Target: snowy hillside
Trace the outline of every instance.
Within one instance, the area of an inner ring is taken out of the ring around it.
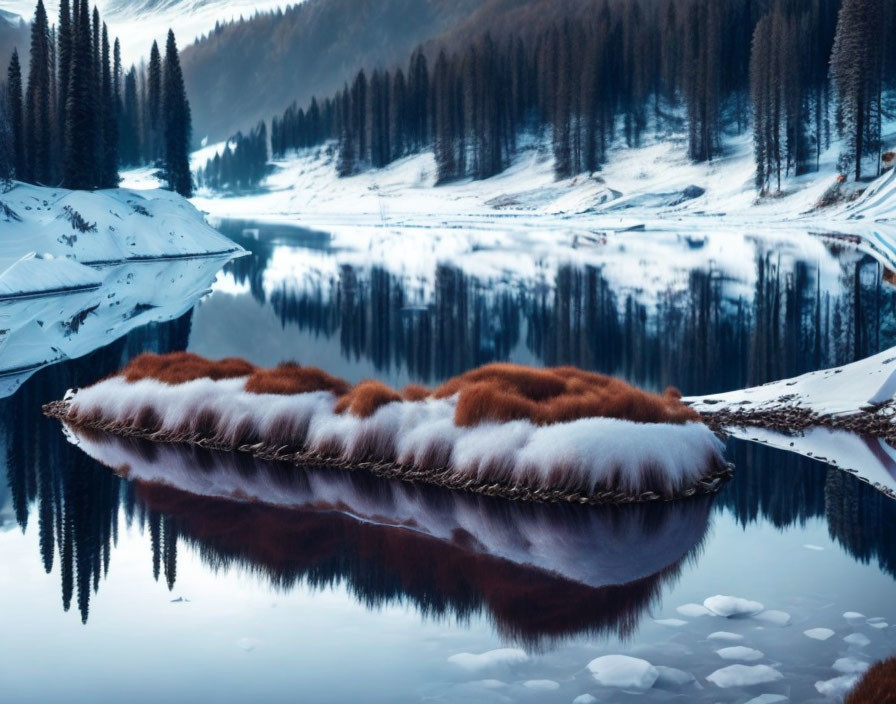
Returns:
[[[825,153],[818,172],[788,179],[780,196],[758,200],[754,184],[754,165],[751,138],[747,134],[729,141],[727,155],[698,165],[687,159],[685,145],[674,139],[659,141],[640,148],[616,148],[601,172],[556,181],[549,148],[536,142],[530,143],[503,173],[485,180],[466,179],[436,187],[436,165],[430,152],[406,157],[381,169],[337,179],[335,145],[303,151],[274,163],[274,170],[256,193],[227,197],[204,191],[194,201],[199,208],[221,217],[300,220],[309,225],[370,224],[399,225],[487,219],[497,224],[526,221],[543,223],[547,215],[584,227],[617,229],[641,223],[654,230],[703,223],[716,226],[723,215],[727,224],[778,225],[783,222],[808,227],[825,227],[835,219],[844,231],[854,231],[859,221],[896,221],[896,179],[890,171],[868,187],[865,196],[851,204],[817,208],[818,203],[830,189],[837,188],[836,145]],[[203,161],[215,152],[214,146],[202,151]],[[855,187],[843,185],[844,201]]]
[[[134,328],[152,321],[170,320],[184,313],[209,287],[223,264],[243,251],[209,227],[195,209],[178,196],[162,191],[131,192],[127,190],[76,192],[17,184],[8,192],[0,194],[0,364],[0,397],[10,394],[32,372],[48,363],[81,356]]]
[[[250,16],[259,11],[267,11],[285,7],[288,3],[282,0],[98,0],[90,6],[96,5],[109,26],[111,36],[119,38],[125,63],[139,63],[141,58],[147,58],[153,40],[157,40],[162,48],[169,27],[173,28],[181,45],[185,46],[199,36],[212,30],[217,22],[224,22]],[[17,15],[29,21],[34,17],[35,5],[34,0],[5,0],[1,12]],[[49,17],[54,21],[58,16],[59,0],[49,0],[45,5]],[[20,51],[28,47],[19,47]]]

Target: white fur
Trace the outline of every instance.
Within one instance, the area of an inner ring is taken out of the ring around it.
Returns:
[[[388,403],[367,419],[333,412],[336,399],[329,391],[289,395],[255,394],[244,392],[245,378],[216,381],[201,379],[174,386],[148,379],[129,384],[121,377],[114,377],[77,392],[71,399],[70,419],[95,411],[105,421],[131,425],[141,409],[151,408],[162,420],[162,433],[182,437],[196,431],[192,421],[210,411],[217,417],[215,442],[232,450],[250,441],[250,436],[271,452],[281,446],[338,455],[345,460],[374,459],[412,464],[423,469],[438,469],[421,465],[433,446],[445,448],[449,467],[461,477],[481,482],[501,482],[590,493],[606,486],[634,494],[650,490],[667,494],[693,485],[713,464],[721,461],[722,443],[703,424],[643,424],[609,418],[589,418],[539,427],[528,421],[482,424],[472,428],[454,426],[455,398]]]

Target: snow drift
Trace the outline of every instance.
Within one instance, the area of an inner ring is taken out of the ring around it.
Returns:
[[[464,617],[481,608],[490,615],[504,636],[532,644],[578,632],[631,634],[643,613],[658,599],[662,586],[675,578],[682,564],[699,549],[708,527],[711,497],[647,507],[643,505],[582,507],[566,504],[516,503],[414,483],[378,480],[366,474],[343,469],[298,468],[290,464],[258,460],[245,454],[213,451],[192,445],[162,444],[74,427],[70,438],[88,455],[135,483],[137,495],[144,505],[173,519],[179,536],[199,546],[201,555],[216,565],[240,564],[286,589],[303,580],[318,584],[345,580],[357,597],[375,605],[393,599],[409,600],[427,613]]]
[[[241,359],[212,362],[186,352],[169,355],[141,355],[120,373],[69,395],[44,410],[72,425],[162,441],[193,443],[220,450],[244,450],[260,457],[331,466],[362,467],[375,474],[525,500],[563,500],[586,503],[668,499],[716,490],[731,470],[722,459],[722,444],[672,389],[661,396],[646,393],[614,379],[569,368],[538,370],[510,364],[488,365],[455,378],[433,391],[413,386],[400,393],[374,381],[363,382],[353,387],[321,370],[287,363],[272,370],[258,370]]]

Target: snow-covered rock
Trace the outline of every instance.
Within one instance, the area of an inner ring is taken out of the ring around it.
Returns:
[[[778,670],[766,665],[755,665],[751,666],[736,664],[719,669],[709,675],[706,679],[721,688],[740,687],[749,686],[782,680],[783,676]]]
[[[659,669],[646,660],[625,655],[618,654],[601,656],[589,662],[587,667],[596,681],[605,686],[629,689],[648,689],[652,687],[660,675]]]
[[[738,597],[722,595],[716,595],[706,599],[703,606],[715,615],[730,618],[748,617],[756,614],[764,610],[764,606],[758,602]]]

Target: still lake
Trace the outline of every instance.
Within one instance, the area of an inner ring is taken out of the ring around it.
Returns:
[[[764,694],[784,695],[794,702],[831,701],[861,664],[896,653],[896,503],[851,475],[810,459],[743,441],[728,441],[727,457],[736,465],[734,478],[715,497],[676,504],[609,508],[528,507],[420,489],[400,496],[420,507],[421,520],[470,515],[467,525],[527,538],[516,553],[538,555],[554,569],[482,553],[476,535],[451,543],[351,516],[207,499],[123,481],[67,440],[58,423],[41,416],[40,405],[112,372],[140,352],[187,349],[211,357],[241,356],[264,366],[291,358],[355,381],[365,378],[432,384],[486,362],[504,359],[535,365],[571,364],[616,375],[653,390],[675,384],[686,394],[713,393],[841,364],[896,346],[896,291],[881,265],[849,243],[796,232],[782,238],[732,232],[661,235],[653,245],[650,233],[573,236],[584,255],[568,260],[484,248],[457,262],[435,256],[410,267],[399,243],[383,257],[347,250],[327,233],[290,226],[224,220],[217,227],[252,254],[229,263],[191,311],[173,321],[142,326],[80,358],[44,367],[0,401],[0,649],[0,701],[18,702],[473,701],[619,701],[745,702]],[[631,654],[662,669],[655,685],[647,691],[600,686],[587,665],[606,654]],[[762,602],[764,615],[726,620],[697,607],[716,594]],[[706,677],[735,663],[766,666],[767,682],[720,687]],[[284,469],[242,465],[234,470],[260,482]],[[613,574],[627,586],[583,584],[582,574]],[[353,490],[383,498],[385,488],[360,480]],[[204,456],[194,459],[211,473],[228,457]]]

